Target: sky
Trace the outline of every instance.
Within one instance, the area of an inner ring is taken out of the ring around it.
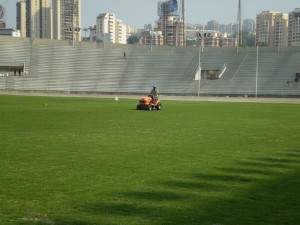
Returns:
[[[123,21],[126,25],[141,28],[146,24],[150,24],[158,19],[157,12],[157,4],[159,0],[82,0],[82,27],[95,26],[98,14],[106,12],[115,13],[117,18]],[[188,23],[207,24],[207,21],[212,20],[216,20],[221,24],[235,23],[237,20],[238,0],[185,0],[186,8],[186,22]],[[255,19],[257,14],[267,10],[287,13],[295,10],[295,8],[300,8],[300,0],[242,0],[242,19]],[[8,28],[15,28],[16,24],[16,2],[21,0],[0,0],[0,5],[5,7],[6,14],[5,19]]]

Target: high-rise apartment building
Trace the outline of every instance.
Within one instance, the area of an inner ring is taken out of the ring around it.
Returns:
[[[255,32],[255,21],[252,19],[245,19],[243,20],[242,29],[243,31],[252,33]]]
[[[148,30],[149,31],[144,31],[141,38],[139,40],[140,44],[147,45],[164,45],[164,39],[162,35],[161,31],[157,32],[153,32]]]
[[[97,39],[102,42],[106,43],[127,44],[127,27],[122,21],[117,19],[115,14],[113,13],[102,13],[98,15],[96,23],[96,29]]]
[[[219,25],[218,21],[214,20],[211,20],[207,22],[206,30],[207,29],[208,30],[219,31]]]
[[[185,27],[184,20],[180,18],[180,11],[179,9],[177,0],[168,0],[166,1],[159,1],[158,3],[157,14],[159,17],[157,24],[156,30],[157,32],[161,32],[162,36],[164,39],[163,43],[165,44],[163,45],[180,46],[184,46],[185,44]]]
[[[0,20],[0,29],[2,29],[6,28],[6,23],[5,22]]]
[[[261,45],[274,46],[287,46],[288,42],[287,38],[288,34],[288,14],[271,11],[263,11],[261,14],[257,15],[256,20],[256,43]]]
[[[20,36],[22,37],[26,37],[26,4],[25,0],[23,0],[21,1],[16,3],[16,27],[20,32]]]
[[[300,8],[296,8],[294,11],[289,13],[289,23],[288,40],[288,46],[300,46]]]
[[[5,10],[4,5],[3,7],[0,3],[0,29],[4,29],[6,27],[5,18]]]
[[[274,34],[275,42],[275,46],[287,46],[288,44],[288,29],[289,25],[288,20],[288,14],[286,13],[280,13],[276,15],[275,20]]]
[[[26,37],[39,38],[45,38],[52,39],[52,28],[51,7],[51,0],[26,0]],[[20,18],[23,16],[23,15],[22,14],[16,16]],[[21,7],[23,3],[20,3]],[[24,19],[20,19],[21,22]],[[21,9],[20,12],[21,13]]]
[[[116,23],[116,43],[123,44],[127,44],[127,27],[121,20],[117,20]]]
[[[81,0],[52,0],[53,14],[53,38],[55,39],[62,40],[66,40],[81,41]]]
[[[115,14],[113,13],[102,13],[98,15],[96,25],[96,30],[99,41],[100,40],[104,43],[116,43],[116,23],[117,23]]]

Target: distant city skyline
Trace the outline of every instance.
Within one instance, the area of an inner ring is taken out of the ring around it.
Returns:
[[[157,12],[157,6],[158,0],[149,0],[145,1],[139,0],[127,0],[129,1],[111,0],[105,2],[97,0],[82,0],[82,27],[94,26],[96,23],[96,18],[100,13],[109,12],[115,13],[117,18],[123,21],[125,25],[142,28],[146,24],[150,24],[158,19]],[[224,1],[218,0],[211,0],[207,1],[197,0],[186,0],[186,23],[205,24],[211,20],[216,20],[221,24],[237,23],[238,0],[228,0]],[[256,15],[268,10],[287,13],[294,11],[295,8],[300,8],[300,2],[293,0],[242,0],[242,19],[256,19]],[[16,3],[21,0],[0,0],[0,4],[5,7],[6,13],[5,20],[8,28],[16,28]]]

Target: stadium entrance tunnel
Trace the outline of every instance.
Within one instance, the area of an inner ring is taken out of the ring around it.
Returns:
[[[202,70],[202,78],[204,78],[210,80],[215,80],[221,78],[219,77],[220,71],[221,70],[214,69],[216,70],[212,69],[208,69],[210,70]]]
[[[203,65],[201,68],[201,79],[214,80],[220,79],[222,75],[223,75],[227,68],[227,64],[225,63],[221,65]],[[193,80],[199,80],[199,68],[196,74],[195,75],[195,79]]]
[[[220,78],[221,76],[221,71],[218,69],[201,69],[201,80],[203,79],[212,80],[216,80]],[[199,80],[199,73],[197,73],[195,75],[195,79],[193,80]]]
[[[7,62],[0,62],[0,76],[4,76],[17,75],[23,75],[24,71],[24,65],[23,63]]]

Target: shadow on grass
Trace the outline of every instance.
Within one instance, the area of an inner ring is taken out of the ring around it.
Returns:
[[[235,168],[216,168],[215,174],[192,174],[179,180],[175,180],[163,181],[158,184],[158,190],[140,191],[139,190],[128,193],[123,193],[122,201],[127,201],[128,203],[109,202],[89,205],[87,208],[97,214],[108,214],[129,217],[128,221],[136,219],[146,221],[151,220],[151,224],[199,224],[210,225],[217,224],[221,225],[240,224],[265,224],[292,225],[297,224],[300,220],[300,203],[300,175],[299,170],[300,166],[300,155],[298,151],[291,151],[277,158],[271,157],[261,158],[237,162]],[[159,205],[155,203],[162,203]]]
[[[46,220],[30,219],[32,220],[23,221],[18,224],[21,225],[92,225],[96,223],[90,223],[77,221],[73,220],[74,221],[67,220],[69,221],[60,220],[56,220],[54,221],[50,220]]]
[[[291,151],[276,157],[269,157],[246,160],[242,160],[238,162],[231,168],[216,168],[214,174],[195,173],[197,174],[189,174],[177,180],[168,180],[160,181],[145,190],[135,190],[130,192],[116,193],[119,197],[111,201],[101,202],[96,201],[87,205],[82,206],[83,211],[99,217],[106,218],[107,222],[101,223],[87,223],[72,221],[63,221],[57,220],[52,224],[59,225],[122,224],[138,224],[173,225],[177,224],[188,225],[198,224],[205,225],[234,225],[238,224],[257,225],[295,225],[299,223],[300,219],[300,171],[300,155],[298,151]],[[50,223],[20,223],[20,225],[29,225],[34,224],[45,225]]]

